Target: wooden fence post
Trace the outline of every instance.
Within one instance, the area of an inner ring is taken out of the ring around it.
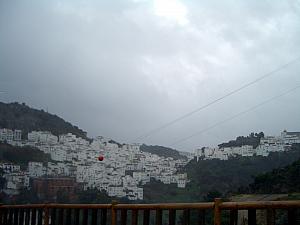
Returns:
[[[288,209],[288,224],[291,225],[296,225],[296,209]]]
[[[111,206],[111,225],[116,225],[116,218],[117,220],[116,216],[117,218],[117,212],[115,208],[116,205],[118,204],[117,201],[113,200]]]
[[[256,225],[256,209],[248,209],[248,225]]]
[[[231,211],[230,209],[230,225],[237,225],[238,219],[238,210],[236,210],[232,209]]]
[[[275,225],[275,210],[273,209],[267,209],[267,225]]]
[[[157,209],[156,212],[156,223],[154,224],[158,225],[162,225],[162,210],[161,209]]]
[[[220,205],[222,202],[221,198],[215,198],[214,203],[215,203],[214,206],[214,225],[221,225],[221,212]]]
[[[47,204],[46,204],[44,208],[44,213],[45,211],[44,218],[44,225],[49,225],[49,208]]]

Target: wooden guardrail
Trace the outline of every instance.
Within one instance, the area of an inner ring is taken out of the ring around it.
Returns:
[[[229,220],[227,223],[231,225],[238,225],[238,210],[248,210],[248,225],[256,225],[256,210],[267,210],[267,225],[275,225],[275,210],[282,209],[287,211],[288,225],[300,225],[300,221],[296,213],[300,208],[300,201],[268,201],[238,202],[224,202],[220,199],[215,199],[215,202],[201,203],[176,203],[154,204],[118,204],[116,201],[111,204],[39,204],[17,205],[0,205],[0,225],[97,225],[130,225],[136,225],[140,224],[147,225],[153,224],[157,225],[161,225],[165,224],[174,225],[180,224],[185,225],[195,224],[200,225],[208,224],[206,218],[207,213],[212,214],[214,225],[221,225],[222,217],[222,212],[229,211]],[[191,211],[196,211],[198,216],[191,219]],[[179,212],[181,217],[180,222],[178,219]]]

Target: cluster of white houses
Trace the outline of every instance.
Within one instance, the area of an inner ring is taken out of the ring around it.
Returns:
[[[102,191],[106,191],[109,196],[126,197],[130,200],[143,200],[143,185],[149,182],[151,178],[158,180],[166,184],[176,184],[180,188],[185,188],[188,179],[186,173],[180,173],[178,169],[189,163],[187,159],[179,159],[167,158],[146,152],[141,152],[139,144],[125,144],[121,145],[109,139],[98,137],[90,142],[84,139],[69,133],[58,137],[47,131],[33,131],[28,134],[28,138],[24,140],[13,138],[2,139],[13,145],[20,146],[31,146],[37,148],[51,156],[52,161],[47,163],[37,162],[29,162],[27,171],[22,171],[20,166],[0,162],[0,166],[3,170],[5,174],[6,182],[5,192],[11,194],[17,194],[20,189],[25,188],[30,188],[30,179],[50,177],[72,177],[86,189],[91,188],[95,188]],[[103,161],[98,160],[99,155],[104,157]],[[12,131],[7,132],[7,128],[5,133],[16,133]]]
[[[258,146],[254,149],[252,145],[247,145],[231,147],[221,147],[223,148],[215,147],[216,148],[206,147],[196,149],[195,154],[197,161],[200,159],[206,160],[213,159],[227,160],[231,157],[241,156],[244,157],[248,157],[256,155],[259,156],[268,156],[272,152],[277,152],[288,151],[292,144],[300,143],[300,132],[287,132],[285,129],[280,136],[270,136],[262,137]]]
[[[180,172],[180,169],[187,164],[189,160],[195,156],[197,160],[202,160],[215,159],[226,160],[231,157],[239,156],[248,157],[256,155],[267,156],[272,152],[288,151],[293,143],[300,143],[300,132],[291,132],[283,131],[280,136],[268,136],[261,138],[260,143],[257,148],[247,145],[236,147],[213,148],[207,147],[196,150],[195,154],[191,157],[176,160],[172,158],[167,158],[146,152],[140,151],[140,144],[119,144],[109,139],[102,137],[95,138],[91,142],[69,133],[61,135],[58,137],[52,134],[48,131],[33,131],[28,134],[28,139],[22,140],[22,131],[18,130],[0,129],[0,140],[16,146],[31,146],[39,149],[45,153],[49,154],[51,158],[51,162],[29,162],[26,172],[18,165],[2,162],[0,162],[0,166],[6,180],[5,186],[3,191],[9,194],[18,194],[20,189],[27,188],[32,188],[32,182],[29,180],[39,180],[36,185],[43,191],[43,183],[45,179],[52,183],[50,191],[58,187],[55,182],[65,185],[74,186],[74,182],[84,189],[95,188],[102,191],[106,191],[109,196],[126,197],[130,200],[143,200],[143,185],[147,184],[152,179],[158,180],[166,184],[176,184],[178,188],[185,188],[188,181],[187,174]],[[98,161],[98,156],[104,156],[104,161]]]
[[[8,142],[17,141],[21,141],[22,131],[20,130],[14,130],[3,128],[2,130],[0,127],[0,141],[4,142],[4,141]]]

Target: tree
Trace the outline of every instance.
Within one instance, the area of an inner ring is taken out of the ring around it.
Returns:
[[[28,190],[26,189],[22,189],[18,195],[16,196],[14,200],[16,204],[26,204],[30,203],[32,204],[37,203],[41,203],[41,201],[38,197],[36,193],[32,189]]]
[[[215,201],[213,200],[216,198],[221,198],[222,196],[221,192],[220,192],[217,190],[213,190],[209,192],[208,192],[206,196],[203,197],[204,201],[209,202]]]
[[[59,203],[70,203],[70,198],[68,194],[68,193],[61,189],[60,191],[59,189],[56,195],[56,201]]]
[[[6,181],[7,180],[3,177],[4,173],[3,169],[1,167],[0,170],[0,190],[4,188]]]
[[[77,193],[78,197],[78,201],[81,203],[111,203],[111,199],[112,200],[106,193],[100,191],[95,188],[96,189],[88,189],[88,190]]]

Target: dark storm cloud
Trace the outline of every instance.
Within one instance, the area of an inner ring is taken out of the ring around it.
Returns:
[[[218,1],[136,0],[132,1],[4,1],[0,2],[0,90],[6,90],[5,94],[0,95],[2,101],[20,101],[39,108],[48,108],[51,113],[55,113],[87,130],[90,136],[102,135],[126,142],[151,129],[159,126],[220,96],[297,57],[300,50],[299,43],[300,31],[299,12],[299,1],[230,1],[222,2]],[[218,104],[211,107],[142,141],[148,143],[166,145],[200,130],[300,83],[299,71],[300,67],[298,63]],[[299,130],[300,119],[297,113],[300,108],[296,103],[300,95],[298,91],[277,100],[253,112],[174,147],[188,150],[200,145],[216,144],[239,135],[246,135],[250,132],[263,130],[274,135],[284,129]]]

